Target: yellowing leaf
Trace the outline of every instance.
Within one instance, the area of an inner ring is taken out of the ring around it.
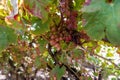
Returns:
[[[108,57],[113,57],[114,56],[113,53],[109,52],[105,55]]]
[[[43,53],[43,56],[46,57],[48,56],[48,52],[47,51]]]

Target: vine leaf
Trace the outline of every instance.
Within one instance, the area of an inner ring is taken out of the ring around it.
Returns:
[[[1,51],[6,48],[7,48],[8,45],[12,43],[15,43],[17,40],[17,35],[15,34],[13,29],[6,27],[4,27],[0,26],[0,51]]]
[[[43,54],[46,50],[46,46],[48,42],[45,40],[41,38],[40,39],[39,37],[38,42],[40,46],[39,46],[41,54],[42,52]]]
[[[38,35],[44,34],[45,32],[49,31],[50,20],[45,22],[46,23],[41,22],[43,21],[39,19],[37,20],[38,19],[34,20],[32,26],[31,25],[32,32],[33,34]]]
[[[41,19],[43,19],[44,23],[48,18],[48,11],[46,9],[49,3],[50,2],[46,0],[42,1],[44,0],[34,0],[30,1],[28,0],[24,0],[24,7],[33,15]]]
[[[90,37],[92,39],[100,40],[104,38],[105,38],[105,35],[111,43],[116,45],[120,45],[120,15],[119,17],[120,11],[119,12],[120,8],[120,2],[117,0],[116,0],[112,3],[108,4],[110,3],[105,2],[105,0],[92,0],[91,4],[83,7],[82,10],[84,14],[83,13],[83,18],[86,19],[85,25],[85,29],[87,33]]]
[[[35,60],[35,64],[38,68],[39,67],[41,66],[40,57],[41,56],[37,56]]]
[[[61,77],[64,75],[65,71],[66,68],[64,66],[60,68],[57,64],[54,69],[53,67],[52,74],[55,75],[56,75],[57,79],[57,80],[61,80]]]
[[[75,7],[73,7],[77,10],[79,10],[81,8],[84,1],[85,0],[73,0],[75,1],[74,4]]]

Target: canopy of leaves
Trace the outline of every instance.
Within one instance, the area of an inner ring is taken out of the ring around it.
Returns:
[[[68,77],[71,80],[103,80],[101,79],[107,80],[110,75],[114,75],[117,79],[120,75],[120,68],[119,63],[120,47],[114,45],[120,45],[120,5],[120,0],[0,0],[0,25],[5,25],[0,27],[0,69],[13,80],[34,80],[41,73],[45,73],[43,77],[48,77],[45,79],[41,78],[37,80],[67,80]],[[41,72],[39,74],[39,71],[43,71]],[[83,21],[83,26],[82,24]]]

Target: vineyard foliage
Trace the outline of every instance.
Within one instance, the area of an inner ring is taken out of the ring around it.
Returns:
[[[35,79],[38,71],[42,69],[48,72],[48,76],[50,80],[63,80],[68,77],[72,80],[97,80],[108,79],[112,75],[115,77],[111,79],[113,80],[119,79],[120,71],[119,55],[120,53],[120,9],[120,0],[0,0],[0,68],[4,73],[5,75],[12,74],[12,79],[19,80],[19,78],[27,80]]]

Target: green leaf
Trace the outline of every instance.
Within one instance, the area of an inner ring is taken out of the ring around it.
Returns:
[[[0,53],[0,58],[4,56],[2,55],[4,54]]]
[[[60,80],[63,75],[65,74],[65,70],[66,68],[64,66],[60,68],[57,76],[57,79]]]
[[[49,29],[50,21],[48,21],[44,23],[43,24],[42,20],[38,19],[34,21],[33,20],[33,25],[30,27],[33,28],[32,33],[36,35],[39,35],[44,34],[44,33],[49,31]]]
[[[90,61],[96,64],[99,64],[99,59],[93,56],[91,56],[87,59]]]
[[[57,80],[61,80],[61,78],[65,73],[66,68],[63,66],[60,68],[57,64],[54,69],[53,67],[52,74],[53,74],[57,76]]]
[[[17,40],[17,35],[15,34],[13,29],[6,27],[4,27],[0,26],[0,51],[1,51],[6,48],[7,48],[8,45],[12,43],[15,43]]]
[[[76,7],[73,7],[77,10],[79,10],[81,8],[83,3],[84,3],[84,0],[74,0],[74,6]]]
[[[110,42],[115,44],[116,45],[120,45],[120,27],[116,25],[117,26],[112,26],[107,28],[106,33],[107,37]]]
[[[13,25],[7,26],[15,30],[21,30],[25,31],[27,28],[22,24],[15,20],[11,20],[12,24]]]
[[[118,80],[116,78],[112,78],[111,80]]]
[[[105,34],[104,30],[105,32],[105,25],[101,22],[103,17],[102,17],[100,12],[93,12],[91,13],[87,14],[89,13],[85,13],[83,17],[87,20],[85,27],[85,29],[88,35],[89,36],[93,39],[100,40],[103,38],[104,38]],[[100,18],[100,16],[101,16],[101,17]]]
[[[94,26],[88,29],[86,29],[86,31],[88,35],[89,36],[93,39],[100,40],[103,38],[104,38],[105,35],[104,31],[104,27],[100,27],[103,26],[101,24],[96,26],[96,24],[92,25],[92,24],[89,26]]]
[[[59,61],[63,63],[65,63],[66,59],[65,61],[65,54],[63,54],[60,56],[60,60]]]
[[[35,60],[35,64],[38,68],[39,67],[41,66],[40,57],[41,56],[37,56]]]
[[[85,29],[88,35],[93,39],[100,40],[106,37],[104,36],[107,36],[108,40],[112,43],[116,45],[120,45],[120,15],[119,17],[120,11],[119,12],[120,8],[120,5],[119,7],[120,3],[119,0],[112,1],[114,2],[110,4],[109,4],[104,0],[92,0],[91,4],[87,6],[84,6],[82,9],[82,10],[84,14],[83,13],[83,18],[86,19]]]
[[[61,40],[60,45],[62,49],[62,50],[66,50],[68,45],[63,41],[62,42]]]
[[[76,58],[80,58],[83,54],[82,50],[76,49],[74,49],[73,52],[74,57]]]
[[[46,46],[48,42],[42,38],[40,38],[39,37],[38,42],[40,46],[39,46],[41,53],[45,52],[46,50]]]
[[[88,77],[88,80],[94,80],[90,77]]]

